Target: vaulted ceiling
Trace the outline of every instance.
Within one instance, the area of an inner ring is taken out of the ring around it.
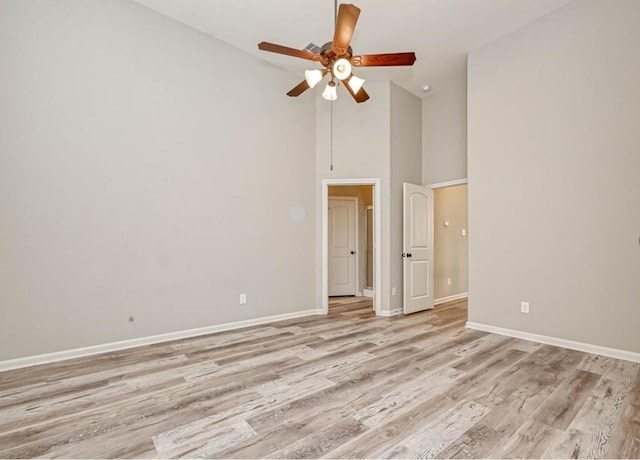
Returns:
[[[511,32],[568,3],[571,0],[350,0],[362,9],[352,44],[355,54],[415,51],[418,59],[413,67],[358,69],[358,75],[370,81],[390,80],[418,96],[423,97],[422,85],[431,84],[433,94],[453,79],[463,78],[466,71],[466,55],[470,51]],[[320,46],[333,37],[334,0],[135,0],[141,4],[294,73],[302,77],[305,69],[317,68],[318,64],[303,60],[259,51],[256,45],[262,40],[302,49],[311,42]]]

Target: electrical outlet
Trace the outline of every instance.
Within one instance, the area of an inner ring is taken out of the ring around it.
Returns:
[[[452,279],[451,278],[447,278],[447,285],[450,286],[451,286],[452,282]]]
[[[529,302],[526,302],[522,301],[521,304],[521,312],[527,314],[529,313]]]
[[[397,294],[396,287],[392,287],[391,292],[392,295],[395,296]]]
[[[464,236],[466,236],[467,232],[467,230],[463,228],[461,231],[461,235]]]
[[[242,305],[247,303],[247,298],[246,294],[240,294],[239,299],[239,303]]]

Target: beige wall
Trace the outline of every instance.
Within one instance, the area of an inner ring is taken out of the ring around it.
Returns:
[[[572,3],[519,30],[469,54],[469,319],[474,322],[626,350],[640,353],[640,129],[640,62],[638,58],[640,2],[633,0],[584,0]],[[520,301],[530,301],[530,315],[520,313]]]
[[[434,237],[435,241],[434,248],[434,298],[439,299],[460,294],[467,293],[467,236],[462,234],[462,230],[468,230],[467,217],[467,184],[449,187],[434,189]],[[448,279],[451,279],[451,285],[448,284]]]
[[[366,206],[372,205],[373,201],[373,186],[367,185],[361,185],[357,186],[333,186],[329,187],[329,197],[358,197],[358,208],[356,212],[358,213],[358,246],[357,250],[358,270],[359,283],[357,287],[358,294],[362,292],[366,284],[366,272],[367,268],[366,261],[366,244],[367,240],[366,227]]]
[[[373,186],[369,185],[337,185],[329,187],[329,196],[339,196],[358,197],[360,201],[360,206],[368,206],[373,204]]]
[[[122,1],[41,1],[3,0],[0,4],[0,334],[0,360],[315,308],[314,287],[314,160],[315,134],[313,97],[289,98],[284,95],[300,79],[197,31],[133,3]],[[304,222],[292,222],[288,211],[296,204],[308,211]],[[247,305],[237,304],[240,292],[248,295]]]
[[[446,86],[433,89],[422,101],[422,183],[426,185],[458,179],[467,178],[467,89],[466,74],[448,82]]]

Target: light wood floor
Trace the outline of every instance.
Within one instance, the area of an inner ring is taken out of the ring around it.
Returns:
[[[317,316],[9,372],[0,374],[0,457],[290,457],[628,457],[640,457],[640,365],[465,329],[466,301],[456,301],[409,317],[375,318],[369,300],[353,299],[333,300],[328,317]]]

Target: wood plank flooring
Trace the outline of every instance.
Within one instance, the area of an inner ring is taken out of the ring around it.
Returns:
[[[428,312],[388,318],[374,317],[369,298],[342,298],[331,301],[329,316],[309,317],[24,369],[0,373],[0,458],[127,458],[222,457],[247,458],[491,458],[542,457],[565,458],[640,458],[640,365],[632,363],[465,329],[466,301],[451,302]]]

